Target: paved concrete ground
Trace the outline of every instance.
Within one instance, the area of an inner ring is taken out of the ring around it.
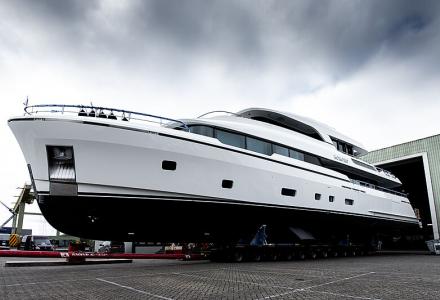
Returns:
[[[213,263],[206,261],[191,262],[175,261],[136,261],[132,264],[41,267],[30,267],[8,268],[3,267],[5,261],[14,258],[0,258],[0,299],[153,299],[440,299],[440,256],[420,255],[383,255],[379,256],[327,259],[286,262],[238,263]]]

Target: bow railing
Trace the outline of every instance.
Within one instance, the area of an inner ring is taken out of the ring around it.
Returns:
[[[174,126],[174,127],[182,130],[189,131],[189,129],[185,122],[174,119],[151,114],[120,109],[100,106],[88,105],[51,104],[39,104],[37,105],[25,105],[24,112],[28,115],[33,115],[41,113],[75,114],[80,117],[97,118],[126,121],[131,121],[150,122],[169,127]]]

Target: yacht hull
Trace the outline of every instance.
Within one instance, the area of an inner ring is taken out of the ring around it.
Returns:
[[[413,230],[415,224],[381,219],[375,219],[353,215],[332,213],[325,211],[308,210],[289,207],[270,207],[246,203],[227,203],[222,200],[205,200],[185,198],[172,198],[107,195],[83,195],[78,197],[58,196],[40,196],[39,205],[48,222],[61,231],[76,236],[92,239],[125,241],[129,240],[171,242],[214,242],[233,243],[242,239],[250,240],[261,225],[266,224],[270,241],[293,242],[293,235],[277,236],[276,232],[283,232],[290,227],[300,228],[310,233],[319,240],[337,241],[344,240],[348,237],[355,242],[369,242],[376,234],[395,235]]]
[[[287,157],[276,155],[269,156],[222,144],[218,140],[168,128],[139,126],[120,121],[100,120],[93,118],[77,118],[63,119],[47,117],[38,118],[26,117],[10,119],[9,124],[21,147],[26,160],[32,172],[42,213],[52,226],[62,232],[76,236],[101,240],[177,241],[233,241],[250,236],[264,223],[270,228],[299,227],[325,239],[339,238],[349,236],[360,239],[383,233],[391,233],[418,227],[418,222],[407,198],[353,184],[342,174]],[[49,177],[50,158],[48,147],[72,147],[74,156],[74,175],[68,183]]]

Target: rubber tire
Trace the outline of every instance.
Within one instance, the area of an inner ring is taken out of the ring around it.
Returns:
[[[253,261],[258,262],[262,261],[262,255],[259,253],[255,253],[253,256]]]
[[[242,252],[243,251],[235,251],[233,254],[233,261],[239,263],[243,261],[244,260],[244,256]]]

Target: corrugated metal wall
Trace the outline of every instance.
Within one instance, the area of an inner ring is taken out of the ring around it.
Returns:
[[[440,220],[440,143],[440,135],[437,135],[409,142],[378,150],[373,151],[362,157],[362,159],[373,164],[379,162],[390,160],[426,152],[427,154],[429,166],[435,206],[437,214],[437,220]],[[440,224],[436,224],[438,228],[440,228]]]

